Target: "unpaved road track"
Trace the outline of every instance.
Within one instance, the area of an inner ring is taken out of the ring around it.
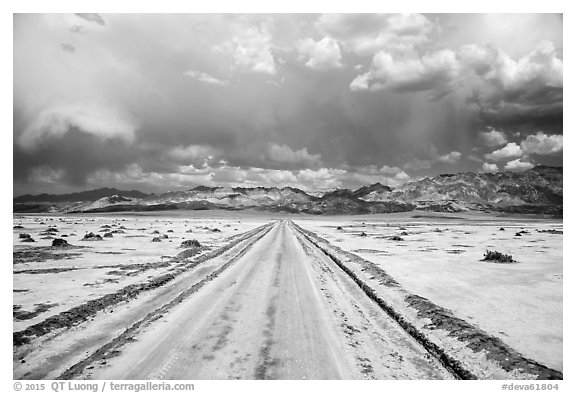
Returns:
[[[116,379],[453,379],[453,375],[448,371],[381,309],[330,259],[298,232],[290,221],[283,220],[276,223],[269,232],[253,244],[214,278],[156,319],[120,345],[112,358],[93,355],[61,376],[67,378]]]
[[[330,260],[300,235],[289,221],[281,221],[227,270],[142,332],[135,342],[126,344],[119,355],[92,369],[84,376],[99,379],[342,379],[373,378],[377,379],[408,378],[453,378],[447,371],[381,310]]]

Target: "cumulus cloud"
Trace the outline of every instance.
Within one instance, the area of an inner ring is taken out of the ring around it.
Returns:
[[[438,157],[438,161],[445,163],[452,164],[454,164],[459,161],[462,155],[462,153],[457,151],[453,151],[449,153]]]
[[[75,15],[89,22],[92,22],[103,26],[107,24],[101,15],[97,13],[76,13]]]
[[[398,173],[393,177],[401,184],[411,180],[411,178],[408,174],[403,171]]]
[[[229,83],[229,81],[225,80],[218,79],[209,74],[202,72],[193,70],[189,70],[183,74],[201,82],[208,84],[220,86],[227,86]]]
[[[195,162],[199,160],[204,160],[213,158],[216,155],[221,154],[218,150],[210,146],[202,145],[189,145],[185,147],[183,146],[178,146],[172,149],[168,153],[169,157],[174,158],[177,162],[182,163]]]
[[[342,182],[349,188],[357,188],[367,184],[380,183],[394,187],[411,180],[410,176],[399,167],[385,165],[379,168],[375,165],[366,165],[368,166],[352,167],[345,167],[347,174],[341,177]]]
[[[473,91],[468,101],[479,107],[483,120],[497,124],[540,122],[560,124],[563,104],[563,63],[554,44],[548,41],[541,41],[531,52],[516,61],[502,50],[476,44],[465,44],[456,49],[444,49],[424,52],[420,49],[402,52],[395,52],[387,48],[379,51],[375,54],[369,71],[356,76],[349,86],[352,91],[368,90],[372,91],[387,90],[399,93],[412,92],[428,92],[429,99],[440,98],[462,86],[467,86]]]
[[[479,132],[479,140],[483,145],[491,148],[504,145],[508,142],[506,135],[502,131],[498,131],[494,129],[489,130],[491,131],[483,132]]]
[[[388,184],[407,179],[417,169],[419,175],[433,176],[452,162],[462,171],[475,170],[485,162],[497,162],[500,169],[510,160],[562,166],[562,89],[562,16],[546,16],[547,24],[539,24],[541,16],[529,16],[531,29],[523,24],[527,17],[516,14],[514,28],[523,25],[523,42],[510,44],[510,24],[504,24],[506,43],[494,28],[487,32],[469,25],[484,19],[477,15],[387,15],[363,14],[341,15],[277,14],[273,15],[203,14],[105,14],[106,28],[101,27],[97,17],[80,18],[71,14],[27,14],[14,17],[14,102],[13,109],[14,193],[36,193],[36,184],[46,184],[41,192],[59,192],[64,187],[83,187],[89,177],[101,170],[98,187],[107,185],[106,171],[139,189],[138,177],[165,190],[177,185],[220,184],[215,179],[241,179],[241,184],[288,184],[316,188],[311,177],[323,178],[323,185],[351,187],[377,181]],[[521,147],[509,158],[486,160],[483,156],[505,148],[510,141]],[[556,120],[554,128],[543,123],[519,124],[528,119]],[[57,179],[46,168],[62,175],[57,183],[40,183],[40,177]],[[63,42],[78,48],[74,54],[61,50]],[[541,38],[551,39],[555,43],[533,46]],[[333,69],[338,66],[339,72],[313,72],[309,69]],[[426,147],[435,144],[442,153]]]
[[[294,151],[288,145],[279,145],[274,143],[268,144],[268,157],[275,162],[291,164],[295,164],[311,166],[318,164],[321,158],[321,154],[309,154],[306,148]]]
[[[323,69],[338,68],[342,67],[342,58],[338,42],[334,39],[329,37],[325,37],[317,42],[309,38],[300,41],[295,45],[300,55],[300,59],[305,60],[305,66],[315,69]]]
[[[383,165],[379,170],[380,173],[386,174],[397,175],[403,173],[404,173],[401,168],[394,166],[390,167],[392,166]]]
[[[509,171],[522,171],[532,169],[535,165],[529,162],[521,161],[521,159],[517,159],[512,161],[507,162],[504,168],[504,170]]]
[[[553,154],[557,153],[563,150],[563,135],[547,135],[542,132],[538,132],[537,134],[527,136],[525,140],[521,142],[521,146],[523,151],[528,154],[546,155]]]
[[[467,44],[460,47],[457,53],[458,60],[465,66],[480,75],[484,75],[491,70],[492,66],[498,55],[497,51],[491,47],[487,46],[483,46],[476,44]]]
[[[374,56],[370,70],[366,73],[359,75],[351,82],[350,87],[352,91],[368,90],[372,91],[383,90],[389,90],[400,93],[426,91],[431,92],[430,98],[440,97],[452,90],[452,85],[459,73],[459,66],[454,51],[444,49],[418,57],[402,58],[396,58],[388,52],[381,51]]]
[[[429,145],[427,156],[428,155],[427,159],[414,158],[407,162],[403,167],[406,170],[415,171],[419,171],[431,168],[434,164],[441,162],[447,164],[454,164],[458,162],[462,156],[462,153],[458,151],[453,151],[443,155],[438,154],[436,147],[433,145]]]
[[[360,56],[370,56],[381,50],[386,49],[387,51],[402,52],[412,51],[415,47],[419,47],[429,42],[431,33],[436,29],[434,23],[421,14],[324,14],[319,18],[317,25],[320,31],[339,40],[346,50]]]
[[[558,55],[555,45],[548,41],[543,41],[535,47],[533,51],[518,60],[513,59],[503,51],[497,49],[494,56],[478,57],[472,65],[480,77],[481,83],[476,88],[471,100],[481,108],[482,115],[488,120],[506,123],[531,120],[548,119],[561,122],[561,118],[563,103],[563,61]]]
[[[260,27],[250,26],[242,26],[237,28],[233,41],[235,45],[234,54],[234,58],[236,66],[242,69],[265,74],[276,74],[276,64],[273,57],[271,44],[272,36],[270,29],[264,22]]]
[[[488,163],[484,162],[481,168],[481,171],[487,173],[493,173],[498,172],[499,169],[497,165],[493,163]]]
[[[33,150],[45,140],[63,138],[72,128],[82,132],[93,135],[103,140],[120,138],[128,142],[134,142],[136,126],[125,116],[112,109],[95,106],[72,105],[55,107],[40,112],[34,121],[23,131],[18,140],[19,145],[24,149]]]
[[[505,146],[500,149],[496,150],[491,153],[485,154],[484,157],[488,160],[495,161],[499,161],[514,158],[521,157],[523,154],[522,148],[515,142],[511,142]]]
[[[340,177],[347,174],[346,170],[331,168],[321,168],[316,170],[308,169],[302,169],[297,174],[298,181],[307,189],[312,190],[324,190],[341,187],[342,183]]]

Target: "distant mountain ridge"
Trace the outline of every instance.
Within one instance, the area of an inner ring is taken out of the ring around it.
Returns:
[[[32,195],[28,194],[17,197],[12,200],[16,203],[37,202],[67,202],[94,201],[106,197],[116,196],[135,198],[145,198],[151,195],[136,190],[126,191],[120,190],[113,188],[99,188],[99,189],[67,194],[47,194],[45,193],[37,195]]]
[[[471,173],[444,174],[407,183],[395,188],[378,183],[361,187],[356,190],[338,189],[323,193],[315,192],[308,193],[293,187],[264,187],[246,188],[214,187],[200,186],[184,191],[169,192],[162,194],[147,194],[136,191],[123,191],[107,188],[72,194],[56,195],[23,196],[14,199],[14,212],[30,212],[45,211],[66,213],[87,212],[172,210],[177,209],[206,210],[217,209],[234,210],[251,209],[282,212],[314,214],[359,214],[382,213],[418,210],[453,212],[472,210],[518,213],[537,213],[561,215],[563,202],[563,168],[539,166],[525,172]]]

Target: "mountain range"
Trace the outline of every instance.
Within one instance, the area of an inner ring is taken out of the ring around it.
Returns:
[[[314,214],[363,214],[396,212],[418,210],[446,212],[458,212],[470,210],[493,212],[550,214],[561,217],[563,202],[563,169],[556,167],[539,166],[527,171],[517,172],[443,174],[432,178],[428,177],[393,188],[379,183],[365,186],[356,190],[338,189],[327,192],[307,192],[291,187],[278,188],[274,187],[237,188],[199,186],[186,191],[169,192],[161,194],[147,194],[137,191],[124,191],[111,188],[105,188],[78,193],[58,195],[45,194],[37,195],[26,195],[14,198],[13,212],[36,212],[81,213],[168,210],[178,209],[205,210],[217,209],[234,210],[252,209],[266,211]]]

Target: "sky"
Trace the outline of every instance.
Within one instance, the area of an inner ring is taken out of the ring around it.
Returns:
[[[62,193],[105,187],[160,192],[188,189],[197,186],[294,186],[308,191],[358,187],[377,182],[393,186],[441,173],[519,171],[539,165],[563,166],[563,22],[560,14],[15,14],[13,21],[13,194]]]

